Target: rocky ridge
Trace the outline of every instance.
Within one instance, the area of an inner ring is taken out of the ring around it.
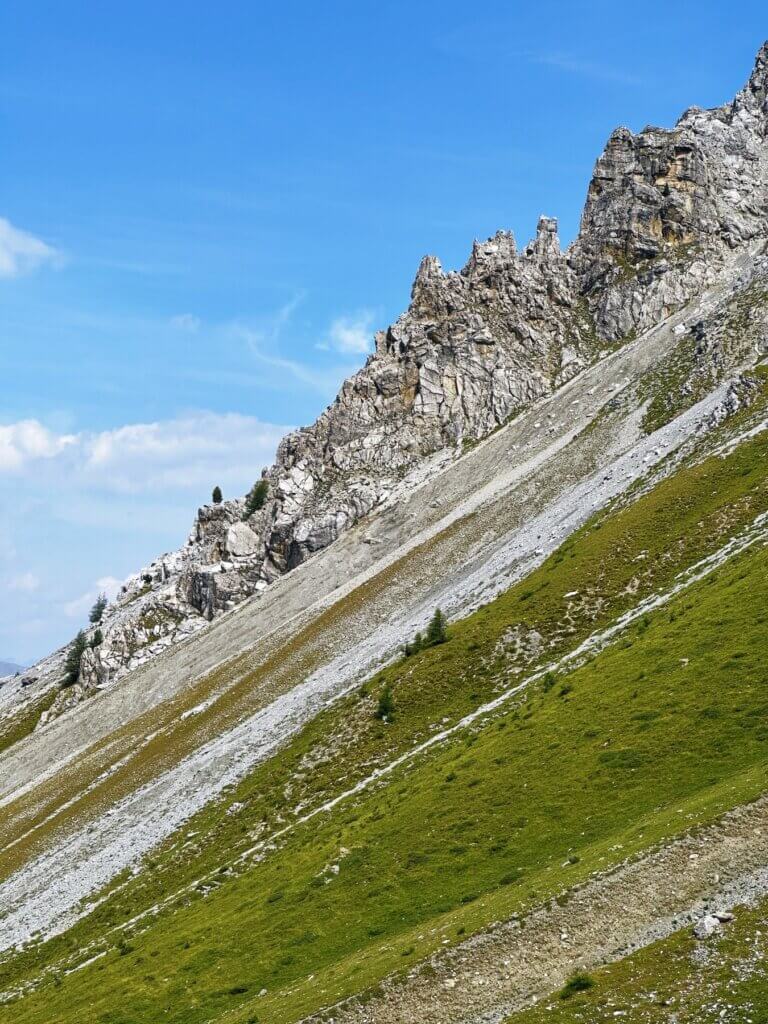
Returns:
[[[79,684],[62,692],[43,721],[193,633],[331,543],[355,522],[396,500],[399,493],[538,400],[544,398],[610,350],[673,313],[714,280],[732,253],[766,235],[768,220],[768,42],[759,53],[750,80],[731,103],[709,110],[689,108],[672,129],[649,127],[637,134],[621,127],[612,134],[592,176],[578,237],[564,253],[559,246],[556,220],[541,217],[535,239],[519,250],[510,231],[474,245],[464,269],[446,273],[433,255],[421,260],[407,310],[386,330],[375,334],[375,351],[315,423],[284,438],[273,466],[263,471],[269,494],[262,508],[247,516],[245,498],[201,508],[184,548],[161,557],[129,580],[101,623],[101,642],[84,654]]]

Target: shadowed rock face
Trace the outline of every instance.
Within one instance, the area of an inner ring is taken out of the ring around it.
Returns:
[[[768,45],[761,48],[750,81],[731,103],[709,111],[691,107],[671,130],[649,127],[636,135],[625,128],[615,130],[594,169],[578,237],[566,253],[560,251],[556,221],[542,216],[535,239],[520,251],[508,231],[475,245],[462,271],[445,273],[436,257],[425,256],[417,272],[408,309],[388,329],[377,334],[375,352],[360,371],[344,383],[335,401],[312,425],[283,439],[274,465],[263,473],[270,489],[265,506],[246,519],[244,499],[201,509],[185,548],[157,560],[128,583],[125,593],[104,617],[102,645],[85,658],[85,690],[142,662],[333,542],[344,530],[395,496],[411,475],[427,471],[430,455],[457,452],[567,381],[613,344],[647,328],[679,308],[716,277],[729,253],[768,232]]]

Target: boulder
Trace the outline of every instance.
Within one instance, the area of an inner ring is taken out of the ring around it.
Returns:
[[[235,558],[242,558],[254,555],[260,549],[260,539],[245,522],[238,522],[229,527],[227,531],[225,545],[227,552]]]

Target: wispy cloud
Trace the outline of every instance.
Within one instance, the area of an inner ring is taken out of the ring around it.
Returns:
[[[280,341],[284,331],[293,318],[295,313],[304,301],[307,293],[300,289],[290,299],[280,306],[272,313],[264,317],[262,323],[257,327],[248,329],[251,343],[262,345],[266,344],[273,345]]]
[[[30,233],[15,227],[6,218],[0,218],[0,278],[14,278],[30,272],[45,264],[55,264],[61,261],[61,255],[57,250]]]
[[[262,366],[276,371],[272,385],[278,388],[297,382],[328,399],[334,394],[342,382],[356,367],[347,365],[328,368],[307,363],[281,355],[277,349],[284,340],[284,335],[305,297],[305,292],[297,292],[292,298],[256,325],[234,324],[231,329],[247,346],[252,358]],[[335,351],[345,355],[358,354],[367,350],[353,345],[360,346],[359,324],[353,325],[349,322],[336,321],[337,326],[335,337],[337,342],[345,341],[348,347],[333,346]],[[315,347],[331,348],[329,342]]]
[[[567,73],[600,81],[631,85],[641,85],[645,83],[642,78],[624,70],[616,68],[606,64],[580,59],[568,54],[556,52],[535,52],[531,51],[519,54],[531,63],[550,66]]]
[[[333,320],[324,340],[319,343],[317,347],[321,349],[332,350],[344,354],[368,354],[372,349],[372,328],[374,320],[374,315],[372,311],[364,310],[349,316],[342,316]]]
[[[27,571],[12,577],[7,581],[6,586],[9,591],[21,593],[32,593],[40,588],[40,580],[38,576],[32,572]]]
[[[477,62],[486,62],[491,59],[524,62],[529,64],[547,66],[568,74],[598,81],[634,86],[645,85],[645,80],[623,66],[617,66],[608,60],[590,58],[567,50],[535,48],[522,49],[514,45],[515,40],[505,23],[483,20],[482,22],[457,26],[442,33],[434,40],[437,48],[452,57]]]

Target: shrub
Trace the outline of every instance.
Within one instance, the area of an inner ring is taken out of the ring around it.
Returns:
[[[212,500],[213,504],[219,504],[222,502],[223,498],[222,492],[220,487],[217,485],[213,488],[212,495]]]
[[[92,637],[90,642],[90,646],[92,649],[100,645],[103,641],[103,635],[101,629],[96,629]]]
[[[82,656],[88,645],[84,631],[80,630],[75,638],[70,645],[65,662],[65,677],[64,686],[70,686],[77,682],[80,674],[80,666]]]
[[[247,496],[244,517],[246,519],[250,517],[253,513],[261,509],[264,505],[268,496],[269,486],[267,480],[261,478],[253,487]]]
[[[95,624],[99,624],[102,620],[103,614],[108,604],[107,596],[102,592],[98,597],[91,610],[89,616],[90,623]]]
[[[592,988],[595,984],[594,980],[588,973],[577,971],[572,974],[559,994],[560,999],[566,1000],[580,992],[586,991]]]
[[[393,695],[390,687],[387,684],[383,689],[379,697],[377,708],[375,713],[375,717],[383,721],[391,721],[394,716],[394,712],[395,708]]]

